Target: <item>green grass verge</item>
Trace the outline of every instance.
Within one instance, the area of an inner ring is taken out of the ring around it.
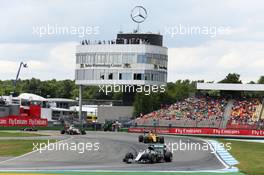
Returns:
[[[241,172],[242,172],[249,175],[257,175],[264,174],[264,144],[262,143],[249,142],[241,141],[237,141],[229,140],[219,139],[219,142],[226,143],[231,143],[231,148],[232,148],[229,152],[240,162],[237,166]]]
[[[20,132],[12,132],[4,131],[0,131],[0,137],[26,137],[41,136],[46,136],[48,135],[34,133]]]
[[[1,125],[0,130],[20,130],[26,127],[18,126],[2,126]],[[46,127],[34,127],[37,128],[39,130],[60,130],[64,127],[60,126],[48,126]]]
[[[47,172],[29,173],[24,173],[26,172],[20,173],[14,173],[10,172],[10,174],[14,175],[18,174],[29,175],[33,174],[35,175],[39,174],[40,175],[56,175],[60,174],[67,175],[224,175],[245,175],[241,173],[162,173],[144,172],[80,172],[82,173],[77,172],[67,173],[69,172],[57,173]],[[1,173],[0,171],[0,174],[3,174],[8,175],[8,173]]]
[[[213,175],[220,174],[220,175],[223,173],[164,173],[142,172],[101,172],[103,173],[99,172],[96,173],[92,172],[94,173],[90,172],[92,173],[62,173],[65,175],[75,175],[73,174],[82,175],[94,175],[92,174],[99,175]],[[229,175],[244,175],[241,173],[224,173],[222,174]]]
[[[32,151],[33,147],[33,142],[34,144],[41,143],[48,143],[48,140],[0,140],[0,156],[6,156],[4,157],[15,156],[19,156]],[[50,143],[55,142],[55,140],[49,140]]]

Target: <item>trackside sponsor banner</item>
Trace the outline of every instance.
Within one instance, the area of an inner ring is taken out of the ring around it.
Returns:
[[[30,117],[14,116],[8,116],[10,117],[6,117],[0,118],[0,126],[47,126],[48,124],[48,123],[47,119],[35,118]]]
[[[170,134],[170,130],[169,129],[157,128],[156,129],[152,128],[129,128],[129,132],[140,132],[138,133],[143,132],[155,131],[155,129],[157,133],[165,134],[167,134],[165,133]]]
[[[242,136],[264,136],[264,130],[256,130],[238,129],[223,129],[205,128],[171,128],[167,129],[161,128],[156,128],[156,131],[158,133],[163,134],[165,133],[170,134],[189,135],[226,135],[237,136],[241,135]],[[129,128],[129,132],[147,132],[151,130],[154,131],[155,129],[151,128]]]

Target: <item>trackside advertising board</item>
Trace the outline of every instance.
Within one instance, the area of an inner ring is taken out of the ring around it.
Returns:
[[[167,128],[169,129],[163,128],[157,128],[156,127],[156,132],[162,134],[189,135],[217,135],[222,136],[220,135],[227,136],[259,136],[264,137],[264,130],[257,130],[239,129],[224,129],[206,128]],[[154,131],[155,129],[153,128],[129,128],[128,132],[134,132],[139,133],[146,132],[151,130]]]
[[[47,119],[35,118],[30,117],[16,116],[7,116],[9,117],[4,117],[0,118],[0,126],[47,126],[48,124],[48,123]]]

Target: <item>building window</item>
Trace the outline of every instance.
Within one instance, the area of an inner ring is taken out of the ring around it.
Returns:
[[[115,65],[121,65],[122,63],[121,58],[121,54],[111,54],[109,55],[111,63],[113,63]]]
[[[132,78],[132,74],[130,73],[120,73],[119,76],[119,80],[131,80]]]
[[[146,55],[142,54],[138,54],[137,57],[137,63],[146,63]]]
[[[135,73],[134,76],[134,80],[142,80],[142,76],[143,77],[141,73]]]
[[[111,80],[113,79],[113,73],[111,73],[108,75],[108,79]]]
[[[134,61],[135,55],[136,54],[123,54],[122,57],[122,63],[124,64],[129,63],[130,64],[134,62],[133,59]]]
[[[104,80],[104,74],[101,74],[100,77],[101,80]]]
[[[146,62],[149,64],[153,64],[151,62],[152,58],[152,54],[148,53],[146,55]]]
[[[126,80],[131,80],[133,78],[131,76],[133,75],[130,73],[123,73],[123,79]]]
[[[145,75],[145,80],[150,80],[150,75],[151,74],[147,73]]]
[[[79,64],[80,62],[80,58],[77,54],[76,59],[76,64]]]
[[[104,53],[100,54],[102,53],[96,55],[95,65],[96,64],[106,64],[107,60],[105,59],[107,58],[106,54],[102,54]]]

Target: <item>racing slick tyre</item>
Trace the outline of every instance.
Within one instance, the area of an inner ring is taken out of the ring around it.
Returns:
[[[61,132],[61,134],[65,134],[65,130],[61,130],[60,134]]]
[[[144,137],[143,140],[144,143],[149,143],[149,141],[148,137]]]
[[[144,138],[143,135],[139,135],[138,140],[139,142],[143,142]]]
[[[149,154],[149,162],[152,164],[156,163],[156,158],[154,154]]]
[[[134,157],[132,153],[128,153],[125,155],[125,159],[124,157],[123,162],[130,163],[132,163],[128,160],[133,160]]]
[[[161,144],[165,143],[164,137],[159,137],[159,143],[163,143]]]
[[[81,131],[81,135],[86,135],[86,132],[83,128]]]
[[[170,151],[166,151],[168,152],[165,152],[164,158],[165,162],[172,162],[172,153]]]

